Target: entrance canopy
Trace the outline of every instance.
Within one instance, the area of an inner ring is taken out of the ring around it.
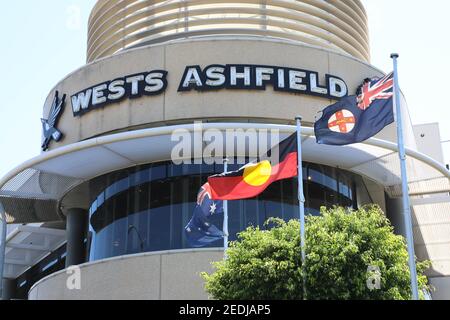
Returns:
[[[65,230],[51,229],[38,226],[20,225],[9,234],[6,240],[5,261],[4,278],[11,279],[15,279],[26,271],[26,270],[35,265],[50,253],[63,244],[66,240],[66,234]]]
[[[173,148],[178,142],[171,141],[171,136],[174,130],[181,129],[188,133],[194,132],[194,124],[138,130],[100,137],[67,146],[39,155],[16,168],[0,181],[0,199],[6,210],[8,223],[26,223],[54,221],[64,219],[60,206],[62,198],[84,182],[110,172],[146,163],[169,160]],[[416,252],[419,259],[430,259],[433,263],[432,273],[437,276],[450,274],[450,196],[450,173],[444,166],[427,156],[411,149],[407,149],[407,163],[409,183],[409,191],[412,198],[412,203]],[[384,187],[391,198],[401,197],[401,179],[398,153],[396,144],[373,138],[362,143],[341,147],[317,145],[312,128],[303,128],[302,133],[303,156],[305,161],[337,167],[360,174]],[[203,123],[203,130],[214,129],[222,133],[229,129],[272,129],[279,130],[281,139],[296,131],[294,126],[246,123]]]
[[[147,163],[170,160],[172,149],[179,141],[171,141],[171,135],[176,130],[194,131],[194,125],[181,125],[159,128],[153,128],[127,132],[96,138],[66,146],[40,155],[24,163],[5,176],[0,182],[0,199],[6,210],[8,223],[29,223],[62,220],[59,204],[63,197],[77,186],[84,182],[112,171]],[[316,144],[313,128],[302,128],[304,161],[337,167],[360,174],[382,185],[391,197],[401,197],[401,183],[399,159],[396,144],[386,141],[373,138],[361,143],[348,146],[330,146]],[[445,167],[429,157],[416,151],[407,149],[410,196],[423,196],[433,194],[450,192],[450,173]],[[228,129],[272,129],[279,130],[281,139],[296,131],[294,126],[247,123],[205,123],[202,130],[214,129],[224,132]]]

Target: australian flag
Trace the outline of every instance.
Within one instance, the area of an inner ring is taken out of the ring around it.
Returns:
[[[322,116],[314,125],[317,143],[331,145],[345,145],[362,142],[377,134],[388,125],[394,122],[393,99],[393,91],[394,81],[393,72],[382,78],[366,79],[359,88],[356,95],[345,97],[338,102],[324,109]]]
[[[194,210],[193,217],[185,228],[186,237],[189,243],[193,247],[204,247],[211,243],[223,238],[223,232],[214,225],[213,222],[218,215],[223,214],[223,201],[215,201],[211,200],[211,189],[209,183],[207,183],[201,187],[197,197],[197,204]]]

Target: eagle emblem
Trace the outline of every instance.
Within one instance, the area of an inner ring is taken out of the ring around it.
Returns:
[[[63,110],[65,104],[66,96],[67,95],[63,95],[62,99],[59,98],[59,92],[56,90],[48,118],[49,119],[41,119],[43,131],[44,140],[41,147],[43,151],[47,150],[51,141],[53,140],[57,142],[62,139],[63,135],[56,127],[57,122]]]

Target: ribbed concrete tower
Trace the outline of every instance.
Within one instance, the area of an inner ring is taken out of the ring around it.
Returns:
[[[289,1],[284,0],[270,1],[229,1],[225,0],[177,1],[141,1],[137,0],[117,1],[102,0],[97,3],[90,16],[88,42],[88,62],[132,48],[179,39],[235,35],[283,39],[346,53],[368,62],[370,58],[367,18],[364,7],[359,0],[311,0]]]

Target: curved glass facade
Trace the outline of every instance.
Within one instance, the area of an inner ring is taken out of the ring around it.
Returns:
[[[189,248],[183,229],[191,218],[196,202],[197,192],[210,175],[223,172],[223,165],[188,165],[178,166],[171,163],[157,163],[149,165],[135,167],[108,174],[92,181],[91,188],[95,195],[90,210],[90,228],[91,234],[90,261],[134,253]],[[278,217],[287,220],[298,218],[297,192],[297,182],[295,178],[274,183],[261,195],[254,199],[229,202],[229,222],[230,240],[236,240],[236,234],[250,225],[264,227],[264,222],[271,217]],[[304,184],[307,214],[318,214],[321,206],[339,205],[349,207],[356,207],[356,175],[334,168],[308,163],[304,163]],[[218,227],[222,227],[222,215],[218,215],[215,222]],[[210,245],[218,248],[223,245],[220,240]],[[229,166],[229,170],[237,170],[240,165]]]

